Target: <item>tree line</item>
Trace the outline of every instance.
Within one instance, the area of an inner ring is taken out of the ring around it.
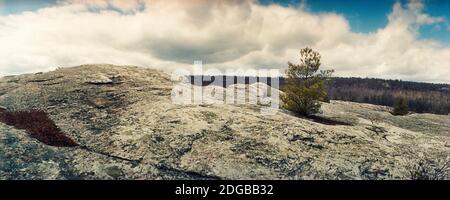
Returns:
[[[285,93],[280,96],[285,108],[301,115],[307,116],[319,112],[321,101],[338,100],[387,106],[394,107],[393,115],[406,115],[410,111],[419,113],[450,114],[450,84],[436,84],[415,82],[396,80],[389,80],[369,78],[352,78],[330,77],[334,70],[320,70],[321,61],[321,54],[307,47],[300,50],[300,55],[299,64],[294,64],[288,61],[288,67],[286,71],[286,77],[280,77],[279,82],[279,89]],[[251,77],[223,76],[223,83],[217,83],[214,76],[202,76],[203,80],[211,80],[201,82],[202,86],[210,85],[212,83],[223,87],[227,87],[231,84],[251,84],[250,80],[258,82],[262,82],[272,86],[270,80],[266,77]],[[195,76],[191,76],[191,84],[195,84],[194,82]]]
[[[441,114],[445,115],[450,114],[450,85],[446,84],[438,84],[414,82],[395,80],[389,80],[369,78],[352,78],[332,77],[327,85],[328,97],[329,100],[338,100],[386,106],[394,106],[397,101],[402,98],[406,99],[409,110],[418,113],[428,113]],[[218,85],[225,87],[229,86],[229,84],[249,84],[250,77],[240,78],[242,77],[230,76],[228,77],[224,76],[222,80],[229,79],[233,79],[236,81],[226,83],[225,81]],[[213,80],[211,81],[204,81],[202,85],[205,86],[210,84],[214,81],[214,77],[208,77],[204,80]],[[263,82],[269,85],[271,85],[265,77],[259,77],[256,82]],[[285,85],[285,80],[282,76],[280,79],[280,89]],[[239,80],[244,80],[243,82],[239,82]]]
[[[387,106],[394,106],[397,100],[402,98],[406,99],[409,110],[418,113],[450,114],[450,84],[438,84],[393,80],[389,80],[369,78],[353,78],[331,77],[327,87],[328,97],[329,100],[338,100]],[[230,84],[249,84],[250,77],[223,76],[223,80],[229,79],[234,79],[234,81],[226,83],[218,84],[218,86],[226,87]],[[212,81],[205,81],[201,84],[204,86],[208,85],[216,78],[208,76],[203,79]],[[268,83],[266,77],[257,77],[257,82],[263,82],[271,86],[270,80]],[[282,89],[285,84],[285,77],[280,77],[280,88]],[[195,77],[192,75],[191,80]]]
[[[331,79],[328,89],[328,96],[330,99],[373,104],[377,105],[392,106],[400,99],[405,99],[410,111],[421,113],[450,114],[450,85],[446,84],[440,84],[424,83],[395,80],[388,80],[368,78],[338,78],[336,77]]]

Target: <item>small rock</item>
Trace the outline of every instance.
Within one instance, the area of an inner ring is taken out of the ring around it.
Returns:
[[[179,119],[172,119],[174,120],[169,120],[168,123],[171,123],[178,124],[182,121]]]
[[[114,82],[111,79],[104,75],[98,75],[91,77],[85,82],[91,84],[97,84],[95,85],[102,84],[111,84]]]
[[[384,127],[374,126],[368,126],[370,127],[366,127],[366,129],[374,132],[377,134],[384,133],[388,132],[387,131]]]
[[[316,140],[312,137],[303,137],[299,135],[293,135],[291,136],[287,139],[291,142],[298,141],[298,140],[306,142],[313,142]]]
[[[95,98],[91,100],[90,99],[90,104],[91,102],[93,106],[100,109],[105,108],[111,105],[111,102],[109,100],[102,98]]]
[[[119,178],[117,177],[123,176],[123,172],[119,167],[115,166],[110,166],[112,167],[107,167],[105,170],[106,174],[107,174],[112,177],[115,178]]]
[[[445,145],[445,147],[446,147],[450,148],[450,141],[447,141]]]
[[[152,141],[156,143],[159,143],[164,141],[164,138],[162,136],[158,135],[154,135],[152,138]]]

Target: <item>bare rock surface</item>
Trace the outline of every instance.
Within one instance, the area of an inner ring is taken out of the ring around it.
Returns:
[[[71,68],[64,68],[45,73],[3,77],[0,81],[0,105],[14,111],[36,109],[45,111],[60,129],[68,136],[92,151],[77,147],[51,147],[31,138],[22,130],[0,123],[0,179],[413,179],[412,172],[417,169],[414,165],[425,158],[436,162],[447,159],[450,154],[450,119],[449,115],[415,114],[404,116],[392,116],[388,107],[337,101],[323,104],[321,115],[330,119],[348,122],[348,125],[329,125],[298,117],[280,109],[275,115],[264,115],[260,113],[261,105],[224,105],[218,104],[196,105],[176,105],[171,102],[171,91],[175,83],[170,80],[169,75],[156,70],[131,66],[93,65],[84,65]]]

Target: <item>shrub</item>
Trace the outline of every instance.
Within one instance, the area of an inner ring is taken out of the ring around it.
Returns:
[[[399,100],[398,98],[394,104],[394,109],[392,114],[395,115],[407,115],[409,111],[408,101],[404,98],[400,98]]]
[[[39,111],[35,110],[29,111],[15,111],[17,112],[8,111],[4,109],[0,109],[0,121],[8,125],[13,126],[19,129],[24,129],[30,137],[34,138],[45,144],[58,147],[72,147],[79,146],[75,141],[65,135],[54,123],[48,116],[44,111]]]
[[[300,64],[296,65],[289,62],[286,72],[287,77],[285,86],[284,87],[284,94],[280,95],[283,102],[283,107],[298,114],[306,116],[319,112],[321,106],[320,101],[327,101],[327,95],[325,85],[326,79],[330,77],[334,70],[318,70],[321,64],[320,59],[321,57],[319,53],[314,51],[310,48],[306,47],[300,51]]]

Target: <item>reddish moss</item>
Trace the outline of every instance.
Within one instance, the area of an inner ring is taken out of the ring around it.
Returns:
[[[8,125],[13,126],[19,129],[24,129],[28,133],[30,137],[34,138],[45,144],[58,147],[72,147],[79,146],[75,141],[65,135],[54,123],[48,116],[46,112],[34,110],[28,111],[23,111],[13,112],[2,109],[0,109],[0,121]]]

